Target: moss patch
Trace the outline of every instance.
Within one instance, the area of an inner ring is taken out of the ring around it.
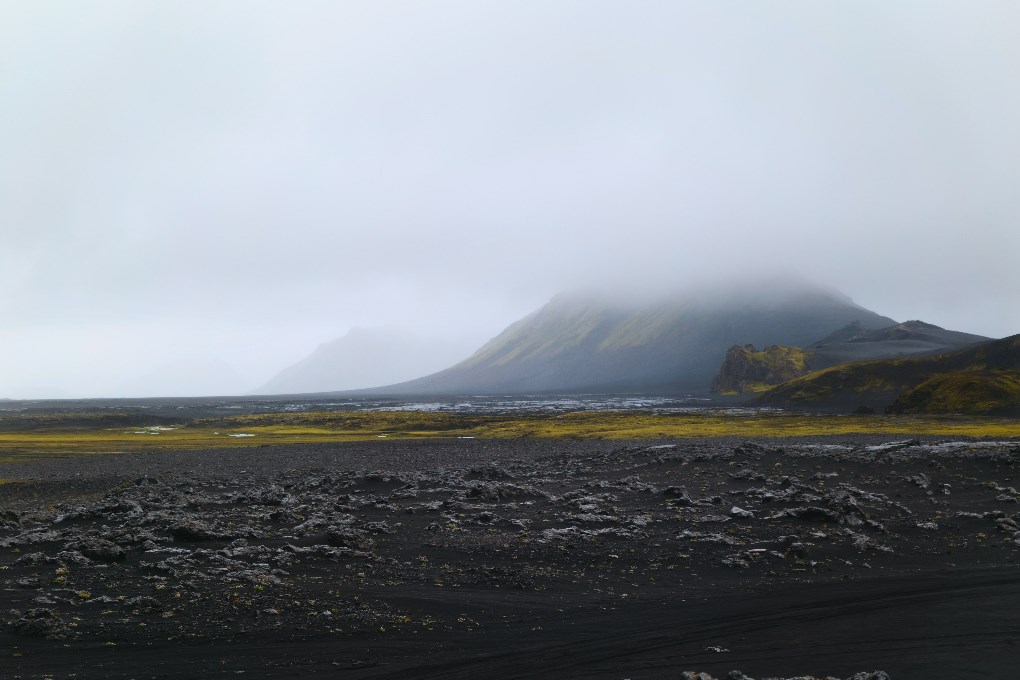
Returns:
[[[1020,415],[1020,371],[959,371],[935,376],[903,394],[888,409],[894,413],[963,413],[983,415]]]
[[[712,411],[678,414],[626,411],[577,412],[568,414],[486,415],[408,412],[328,412],[249,415],[200,420],[172,429],[136,428],[42,428],[34,431],[0,432],[0,462],[30,455],[79,455],[167,449],[194,449],[376,440],[472,437],[481,439],[534,438],[649,439],[669,438],[752,437],[756,438],[853,434],[928,435],[963,437],[1020,437],[1020,420],[1012,419],[909,415],[895,417],[810,415],[789,413]]]

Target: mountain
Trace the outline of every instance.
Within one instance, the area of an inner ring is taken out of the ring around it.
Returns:
[[[372,391],[396,394],[495,394],[612,391],[631,391],[676,393],[707,393],[714,375],[728,348],[737,343],[806,345],[856,321],[864,329],[880,329],[897,322],[859,306],[840,293],[797,281],[765,280],[750,283],[680,291],[640,301],[628,300],[619,295],[588,293],[559,295],[535,312],[513,324],[463,362],[432,375]]]
[[[729,349],[718,374],[713,382],[713,392],[724,394],[738,394],[746,392],[761,392],[788,380],[834,365],[855,361],[937,353],[989,341],[987,337],[943,329],[937,326],[919,321],[909,321],[879,329],[866,329],[855,321],[805,348],[782,346],[767,346],[759,352],[752,345],[734,346]]]
[[[295,394],[351,390],[406,380],[454,363],[470,353],[471,348],[456,342],[424,338],[399,330],[372,328],[354,328],[345,336],[320,345],[307,357],[295,364],[284,369],[255,391],[255,394]]]
[[[836,365],[786,382],[760,395],[755,401],[759,404],[827,410],[834,410],[865,406],[875,409],[885,408],[894,413],[963,413],[997,415],[1020,415],[1020,334],[937,355],[877,360]]]

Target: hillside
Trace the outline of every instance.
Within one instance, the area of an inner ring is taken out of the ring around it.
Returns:
[[[751,345],[731,347],[713,383],[713,392],[721,394],[739,394],[749,392],[761,392],[788,380],[828,367],[848,362],[913,355],[930,354],[961,348],[990,340],[986,337],[944,329],[921,321],[909,321],[880,329],[866,329],[856,322],[842,328],[804,349],[784,346],[768,346],[759,352]]]
[[[988,341],[992,338],[956,331],[949,330],[916,319],[880,329],[866,329],[857,324],[851,324],[820,340],[807,347],[814,357],[813,362],[816,369],[847,362],[948,351]]]
[[[938,374],[901,395],[889,406],[888,411],[895,414],[926,413],[964,413],[977,415],[1020,416],[1020,371],[983,371],[973,370]]]
[[[998,414],[1020,410],[1015,386],[1020,374],[1020,334],[939,355],[867,361],[837,365],[786,382],[760,395],[755,400],[758,404],[817,409],[844,409],[862,406],[901,412],[960,413]]]
[[[866,330],[892,326],[896,322],[859,306],[837,292],[802,283],[770,280],[745,284],[677,292],[639,303],[591,293],[557,296],[544,307],[513,324],[461,364],[416,380],[372,391],[396,394],[423,394],[630,391],[685,393],[707,393],[718,367],[730,346],[740,344],[804,346],[856,321]]]
[[[296,394],[358,389],[404,380],[447,366],[470,354],[471,348],[458,343],[433,339],[425,339],[402,331],[373,328],[354,328],[347,335],[319,346],[307,357],[283,370],[255,391],[256,394]]]

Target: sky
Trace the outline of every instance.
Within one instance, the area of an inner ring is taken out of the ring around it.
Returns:
[[[642,289],[762,271],[790,271],[840,290],[874,312],[997,337],[1020,332],[1020,46],[1020,3],[981,1],[652,0],[268,1],[246,0],[0,0],[0,396],[22,398],[237,393],[253,390],[281,369],[355,327],[398,327],[473,348],[562,290],[600,282]]]

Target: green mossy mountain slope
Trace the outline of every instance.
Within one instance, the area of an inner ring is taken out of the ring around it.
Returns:
[[[888,412],[896,414],[945,413],[1002,416],[1020,416],[1020,371],[957,371],[937,375],[899,396],[888,408]]]
[[[781,346],[767,346],[760,352],[750,345],[731,347],[713,383],[713,392],[720,394],[737,394],[765,391],[784,382],[814,371],[849,362],[927,354],[949,351],[986,342],[991,338],[949,330],[920,321],[909,321],[878,329],[868,329],[855,322],[844,327],[805,348]]]
[[[842,409],[866,406],[899,412],[922,413],[1008,414],[1020,411],[1015,385],[1020,376],[1020,334],[939,355],[858,362],[829,367],[786,382],[755,398],[757,404],[818,409]]]
[[[499,394],[628,391],[706,394],[729,347],[735,344],[804,346],[856,321],[864,328],[879,329],[896,322],[861,307],[839,293],[801,283],[766,281],[749,284],[684,291],[638,302],[602,294],[560,295],[539,310],[513,324],[462,363],[438,373],[401,384],[378,388],[372,392],[391,394]]]

